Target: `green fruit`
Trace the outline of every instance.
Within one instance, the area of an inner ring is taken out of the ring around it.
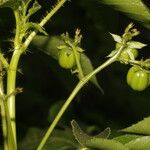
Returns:
[[[134,66],[130,68],[127,74],[127,82],[130,87],[134,90],[138,91],[142,91],[146,89],[150,84],[150,74],[145,70],[144,70],[137,66]]]
[[[63,68],[68,69],[72,69],[76,64],[76,62],[74,54],[72,51],[65,48],[65,49],[60,50],[58,59],[59,65]],[[78,52],[78,57],[79,59],[80,55]]]
[[[134,48],[125,48],[123,52],[121,54],[119,59],[130,59],[130,54],[133,55],[134,59],[137,58],[138,54],[138,50]],[[121,45],[120,43],[116,43],[116,49],[119,49]]]

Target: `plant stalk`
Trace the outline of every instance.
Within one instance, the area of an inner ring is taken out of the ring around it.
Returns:
[[[16,87],[16,76],[18,63],[21,55],[21,52],[19,50],[15,50],[12,57],[9,67],[9,68],[7,72],[7,95],[9,95],[15,91]],[[7,102],[10,115],[12,129],[14,137],[15,143],[16,141],[16,130],[15,115],[16,117],[15,112],[15,96],[13,93],[12,95],[8,97]]]
[[[8,150],[8,139],[7,128],[7,124],[5,111],[4,106],[2,103],[2,99],[0,99],[1,103],[1,111],[2,125],[3,139],[4,150]],[[4,92],[3,81],[3,77],[4,76],[0,75],[0,95],[3,96],[4,96]],[[0,62],[0,71],[2,74],[3,69],[2,71],[2,65]]]
[[[124,49],[124,45],[122,45],[118,51],[114,56],[110,58],[100,66],[90,73],[82,78],[76,86],[66,101],[63,105],[61,109],[60,110],[52,123],[48,129],[42,140],[37,149],[38,150],[42,150],[42,149],[44,146],[49,137],[54,129],[58,122],[61,118],[64,113],[70,104],[77,94],[86,83],[95,75],[105,68],[111,64],[115,62],[120,55],[123,49]]]

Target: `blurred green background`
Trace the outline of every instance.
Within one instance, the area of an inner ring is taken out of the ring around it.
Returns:
[[[114,131],[128,126],[148,116],[150,111],[150,88],[149,88],[142,92],[133,91],[126,83],[126,76],[129,66],[117,63],[115,63],[107,68],[97,75],[98,81],[104,90],[105,94],[103,96],[101,93],[95,86],[90,83],[81,90],[63,117],[59,124],[58,128],[70,128],[70,121],[73,119],[77,120],[85,129],[90,129],[86,132],[97,133],[107,127],[111,127]],[[24,87],[24,92],[18,95],[16,100],[17,126],[17,133],[18,139],[22,144],[30,129],[46,129],[56,114],[60,107],[78,82],[77,78],[71,75],[70,71],[61,69],[56,60],[54,60],[49,56],[38,50],[29,48],[26,54],[22,56],[18,67],[21,69],[23,74],[18,73],[17,82],[17,87]],[[83,36],[82,47],[91,60],[95,68],[101,64],[106,60],[106,56],[115,48],[115,44],[109,33],[122,34],[124,29],[130,22],[134,22],[136,27],[142,32],[136,39],[144,43],[149,43],[150,39],[150,31],[145,28],[137,22],[127,17],[123,14],[95,0],[72,0],[71,2],[67,2],[64,6],[45,26],[46,30],[50,36],[59,35],[66,32],[66,31],[73,36],[76,28],[80,28]],[[15,21],[11,9],[0,9],[0,43],[5,55],[10,59],[11,53],[11,45],[8,40],[12,38],[14,33]],[[36,22],[40,21],[42,17],[52,6],[55,2],[38,0],[42,7],[42,8],[37,14],[32,17],[32,20]],[[149,46],[143,48],[140,52],[139,58],[149,58],[150,55]],[[25,149],[35,149],[30,147]]]

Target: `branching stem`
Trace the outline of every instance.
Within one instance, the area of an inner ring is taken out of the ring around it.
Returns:
[[[52,123],[48,129],[42,140],[37,149],[38,150],[42,150],[42,149],[44,146],[49,137],[54,129],[58,122],[61,118],[64,113],[70,104],[77,94],[81,89],[92,77],[105,68],[117,60],[117,59],[120,55],[124,48],[124,45],[122,45],[118,51],[114,56],[110,58],[105,62],[97,68],[94,71],[87,75],[82,78],[76,86],[64,104],[60,110]]]

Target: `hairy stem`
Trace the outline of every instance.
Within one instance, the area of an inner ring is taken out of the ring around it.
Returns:
[[[51,18],[63,5],[67,0],[59,0],[57,4],[56,4],[54,8],[53,6],[53,9],[48,13],[46,17],[43,18],[43,19],[39,24],[42,28]],[[29,45],[33,39],[36,35],[38,31],[36,30],[32,32],[28,37],[24,43],[23,48],[24,49],[26,49]]]
[[[16,76],[18,63],[21,55],[21,52],[19,50],[15,50],[12,57],[9,67],[8,71],[7,72],[7,95],[9,95],[15,91],[16,87]],[[15,143],[16,141],[16,130],[15,115],[15,95],[12,94],[10,97],[9,96],[7,102],[10,115],[11,120],[11,124],[13,132]]]
[[[8,97],[7,101],[10,118],[11,122],[12,132],[14,136],[15,145],[17,145],[16,138],[16,133],[15,112],[15,96],[14,94],[10,94],[13,93],[15,91],[16,87],[16,76],[18,64],[21,54],[25,51],[34,37],[38,32],[37,30],[33,31],[22,45],[21,41],[22,43],[20,36],[21,38],[20,31],[20,26],[21,28],[20,19],[20,15],[17,9],[16,11],[15,9],[14,13],[16,21],[16,33],[14,41],[14,50],[10,63],[7,73],[7,95],[12,95]],[[53,8],[51,12],[47,14],[47,16],[41,21],[39,25],[41,26],[41,27],[45,25],[49,20],[59,9],[67,0],[61,0],[59,1],[58,1],[57,5]]]
[[[54,129],[58,122],[61,118],[64,113],[74,98],[81,89],[92,77],[105,68],[111,64],[115,62],[120,55],[123,49],[124,49],[124,45],[122,45],[119,50],[116,54],[117,55],[115,55],[109,59],[100,66],[90,73],[82,78],[72,92],[60,110],[52,123],[48,129],[42,140],[37,149],[38,150],[42,150],[42,149],[44,146],[49,137]]]
[[[14,50],[13,55],[11,59],[9,67],[7,71],[7,93],[8,95],[15,91],[16,85],[15,87],[16,81],[16,75],[18,63],[21,53],[20,54],[19,48],[21,43],[20,38],[20,16],[18,10],[15,10],[14,13],[16,21],[16,32],[14,42]],[[16,96],[12,95],[8,98],[7,102],[8,106],[8,108],[10,115],[12,130],[15,143],[16,143],[17,139],[16,141],[16,131],[15,114],[15,97]]]

